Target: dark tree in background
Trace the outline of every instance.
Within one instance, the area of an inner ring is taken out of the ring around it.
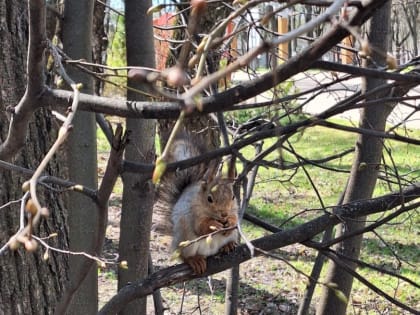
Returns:
[[[375,187],[379,172],[379,166],[383,153],[383,140],[377,137],[366,135],[360,135],[355,146],[356,150],[350,175],[344,194],[344,203],[371,198]],[[377,11],[369,22],[367,37],[370,43],[377,48],[378,52],[372,54],[372,60],[375,60],[376,64],[366,62],[364,66],[369,67],[375,67],[379,64],[386,67],[386,56],[389,45],[391,2],[389,1]],[[396,103],[386,103],[367,107],[362,109],[359,125],[362,129],[384,131],[388,115],[392,112]],[[325,282],[330,283],[335,283],[349,300],[352,285],[353,277],[338,266],[332,262],[329,267]],[[318,305],[318,314],[326,314],[333,309],[335,314],[339,315],[346,314],[346,303],[332,291],[324,288],[324,295]],[[346,240],[342,243],[337,244],[337,250],[342,254],[357,260],[360,254],[363,234]],[[358,221],[350,221],[340,224],[337,230],[336,237],[362,229],[365,225],[366,216]],[[362,89],[367,93],[384,84],[386,80],[366,78]],[[374,94],[367,99],[377,99],[380,95]],[[356,264],[352,264],[352,268],[356,268]]]
[[[152,220],[152,207],[154,199],[154,189],[149,176],[125,173],[122,177],[123,183],[123,193],[119,249],[120,259],[128,262],[128,269],[118,268],[118,285],[120,289],[136,279],[147,277],[148,271],[150,233]],[[155,68],[155,52],[153,44],[152,17],[146,14],[147,10],[151,5],[151,1],[144,1],[126,0],[125,5],[125,21],[127,65]],[[152,163],[155,159],[155,120],[128,119],[126,121],[126,127],[130,132],[130,141],[125,153],[125,159],[144,163]],[[127,91],[127,99],[134,101],[153,100],[149,96],[151,91],[148,87],[129,78],[128,85],[131,89]],[[146,314],[147,299],[141,299],[127,305],[122,314]]]
[[[75,117],[67,148],[69,178],[74,182],[96,189],[97,185],[96,128],[95,117],[94,113],[78,112]],[[64,3],[63,28],[62,38],[63,42],[63,49],[70,58],[90,61],[92,54],[92,42],[93,0],[86,1],[82,0],[75,1],[71,0]],[[78,193],[69,194],[69,240],[70,250],[77,252],[85,252],[94,254],[94,244],[96,237],[98,219],[95,206],[91,199]],[[90,314],[97,312],[97,271],[94,264],[74,297],[69,310],[70,314],[79,314],[83,313]],[[82,265],[86,263],[87,258],[70,255],[70,279],[69,290],[75,290],[78,285]],[[83,84],[83,92],[93,94],[93,81],[91,77],[70,66],[66,69],[69,76],[77,83]]]
[[[52,314],[55,307],[63,291],[67,276],[68,262],[68,256],[51,251],[45,256],[45,249],[39,246],[33,251],[27,252],[22,244],[19,249],[0,254],[0,314]],[[8,109],[17,105],[24,94],[27,82],[26,71],[27,46],[28,42],[28,16],[27,1],[16,2],[2,1],[0,5],[0,39],[3,44],[0,50],[0,138],[2,143],[7,137],[11,114]],[[35,169],[52,144],[57,135],[57,123],[49,111],[45,109],[39,109],[30,121],[24,146],[14,157],[9,159],[0,154],[2,164],[7,161],[26,169]],[[1,168],[0,177],[0,235],[1,247],[16,232],[20,225],[20,217],[21,199],[23,195],[22,185],[29,176]],[[53,233],[57,233],[56,237],[51,238],[51,245],[60,248],[67,248],[67,240],[66,217],[67,210],[62,198],[62,194],[48,188],[39,187],[40,196],[48,209],[53,209],[48,219],[42,220],[40,226],[33,232],[41,237],[47,237]],[[62,157],[57,156],[50,163],[47,170],[50,175],[65,177],[65,170]],[[36,6],[32,14],[38,14]]]

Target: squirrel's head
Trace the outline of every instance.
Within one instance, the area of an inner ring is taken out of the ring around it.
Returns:
[[[202,193],[201,196],[203,205],[204,203],[208,207],[204,207],[212,212],[208,214],[216,219],[222,220],[232,213],[232,210],[236,212],[235,200],[235,196],[233,192],[233,181],[228,179],[222,179],[218,178],[210,182],[202,181],[201,186]]]
[[[218,220],[223,221],[228,216],[237,211],[235,196],[233,190],[233,186],[235,174],[234,163],[234,159],[231,159],[230,162],[227,177],[222,179],[218,171],[218,163],[214,160],[210,162],[209,166],[201,182],[201,201],[205,209],[210,209],[208,215]]]

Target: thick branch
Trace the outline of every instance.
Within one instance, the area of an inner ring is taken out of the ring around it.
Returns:
[[[416,199],[420,197],[420,183],[411,186],[399,193],[393,193],[373,199],[354,202],[345,205],[334,207],[332,213],[327,213],[295,228],[278,232],[271,235],[254,240],[252,243],[256,248],[267,251],[283,247],[291,244],[304,242],[309,240],[329,227],[339,223],[342,218],[348,218],[353,219],[364,216],[389,210],[397,206]],[[126,286],[105,305],[99,314],[115,314],[125,305],[134,299],[146,296],[152,293],[157,289],[199,277],[192,274],[192,270],[185,264],[181,264],[158,271],[145,280],[139,281]],[[207,264],[208,268],[205,274],[200,276],[206,276],[223,271],[237,264],[248,260],[252,258],[247,247],[243,245],[237,248],[233,253],[223,256],[223,260],[218,257],[209,257]]]
[[[0,146],[0,160],[9,161],[24,144],[26,136],[28,124],[33,112],[39,104],[38,99],[44,88],[43,69],[44,71],[44,52],[46,45],[46,31],[45,8],[45,1],[41,0],[31,0],[29,3],[29,38],[27,64],[27,74],[28,78],[26,92],[16,107],[10,109],[12,117],[9,128],[9,132],[7,138]]]
[[[72,190],[81,193],[95,201],[96,201],[97,197],[96,191],[88,187],[66,180],[53,176],[45,175],[41,175],[38,182],[40,184],[51,184],[56,185],[62,188]],[[30,169],[25,168],[0,160],[0,169],[9,170],[21,174],[23,178],[30,179],[34,175],[34,171]]]
[[[383,70],[379,70],[370,68],[366,68],[343,64],[320,60],[318,60],[313,63],[311,68],[324,70],[341,72],[353,75],[363,77],[361,76],[389,80],[395,80],[395,81],[420,84],[420,78],[419,71],[417,70],[409,73],[403,74],[395,72],[388,72]]]

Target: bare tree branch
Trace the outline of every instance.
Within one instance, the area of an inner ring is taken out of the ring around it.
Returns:
[[[341,72],[357,76],[363,77],[363,76],[382,79],[393,80],[401,82],[408,82],[420,84],[420,75],[419,70],[408,73],[403,74],[395,72],[389,72],[382,70],[352,66],[353,65],[340,64],[332,62],[320,60],[316,60],[312,65],[311,68],[324,70]],[[405,67],[400,67],[403,69]]]
[[[65,189],[73,190],[74,191],[79,192],[96,201],[96,191],[88,187],[66,180],[52,176],[46,175],[40,175],[38,183],[42,185],[49,184],[53,184],[61,187]],[[10,170],[14,172],[22,174],[24,178],[28,178],[28,179],[32,177],[35,171],[25,168],[0,160],[0,168],[6,170]]]

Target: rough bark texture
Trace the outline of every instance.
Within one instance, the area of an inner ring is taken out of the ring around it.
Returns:
[[[78,112],[73,123],[73,129],[69,137],[67,149],[69,173],[72,181],[94,189],[97,187],[96,130],[95,115],[91,113]],[[90,61],[92,53],[91,42],[91,31],[94,0],[73,0],[65,2],[63,29],[63,49],[72,59],[84,59]],[[97,213],[95,204],[87,197],[74,193],[69,196],[69,234],[70,250],[75,251],[85,251],[92,254],[98,254],[92,252],[97,231]],[[97,273],[96,268],[92,268],[74,297],[69,310],[69,314],[97,314]],[[83,92],[88,93],[93,93],[93,83],[90,77],[71,67],[67,67],[67,71],[70,77],[77,83],[83,83]],[[70,287],[75,287],[81,267],[86,258],[82,257],[70,256]]]
[[[123,193],[122,210],[120,226],[120,234],[119,251],[120,259],[128,261],[128,269],[118,269],[118,289],[124,287],[129,282],[145,278],[148,274],[148,258],[152,217],[152,207],[154,199],[154,190],[149,176],[125,173],[123,177]],[[152,17],[145,14],[152,4],[151,0],[145,1],[125,0],[126,41],[127,49],[127,65],[135,66],[155,67],[155,56],[152,23]],[[154,120],[127,119],[127,129],[131,132],[129,144],[126,149],[125,158],[129,160],[145,163],[152,163],[155,159],[155,132],[156,124]],[[131,303],[124,308],[122,314],[146,314],[147,299],[139,299]],[[146,95],[128,91],[127,100],[151,100]],[[131,87],[141,91],[147,91],[146,87],[129,79],[127,84]]]
[[[39,246],[36,252],[28,253],[22,248],[16,251],[7,251],[0,256],[0,314],[51,314],[63,290],[63,284],[66,278],[67,262],[67,256],[50,252],[47,262],[42,259],[44,250]],[[0,51],[0,142],[4,140],[7,134],[9,118],[5,111],[7,107],[16,105],[24,93],[27,37],[27,1],[1,1],[0,6],[0,40],[2,44]],[[40,110],[31,122],[25,145],[13,162],[18,165],[28,168],[34,169],[51,145],[56,136],[56,127],[47,111]],[[42,222],[33,233],[43,237],[56,232],[59,236],[48,241],[51,245],[62,248],[66,248],[66,229],[62,228],[65,224],[65,211],[60,195],[44,189],[39,189],[39,196],[43,202],[50,210],[50,217]],[[9,171],[0,170],[0,206],[10,201],[17,200],[23,196],[21,185],[27,179],[20,175]],[[20,203],[16,203],[0,210],[0,246],[4,245],[7,240],[16,232],[19,226]],[[64,176],[59,161],[55,159],[49,165],[47,169],[48,174],[59,176]]]
[[[102,3],[95,1],[94,7],[93,20],[93,31],[92,29],[93,37],[93,54],[92,58],[94,63],[101,64],[105,64],[108,42],[107,34],[105,30],[106,7],[103,3],[108,4],[106,0]],[[104,82],[95,78],[94,91],[96,95],[101,95],[102,93]],[[100,73],[104,73],[102,68],[96,68],[95,71]]]
[[[344,203],[348,203],[353,201],[371,198],[376,182],[382,155],[383,144],[383,140],[379,138],[366,135],[360,135],[357,141],[355,155],[348,185],[344,199]],[[369,31],[368,35],[370,43],[379,50],[381,54],[376,53],[372,55],[372,59],[381,66],[385,65],[385,57],[388,46],[389,23],[390,17],[390,8],[391,4],[390,1],[373,15],[369,25]],[[383,131],[385,128],[386,120],[393,108],[390,104],[382,104],[378,105],[366,107],[361,111],[360,126],[362,128]],[[333,291],[324,288],[322,297],[317,310],[317,314],[322,315],[332,314],[341,315],[345,315],[347,305]],[[348,298],[350,294],[353,280],[353,277],[333,263],[330,262],[325,282],[330,283],[336,283],[338,288]],[[363,234],[358,236],[351,238],[338,245],[337,250],[343,255],[357,259],[359,256]],[[350,220],[339,226],[336,236],[340,236],[346,233],[362,228],[365,224],[365,216],[357,220]],[[365,88],[367,92],[384,83],[384,80],[374,79],[366,79],[366,84]],[[348,263],[352,268],[356,268],[355,264]],[[374,65],[368,64],[367,66],[371,67]]]

